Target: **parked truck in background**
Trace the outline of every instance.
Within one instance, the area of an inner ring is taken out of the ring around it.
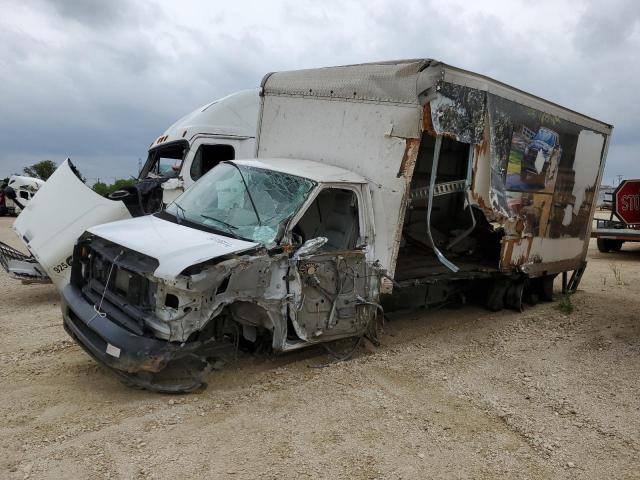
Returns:
[[[28,204],[40,188],[45,182],[38,178],[17,175],[13,175],[9,177],[7,184],[3,186],[4,209],[0,210],[0,215],[8,214],[9,215],[18,215]]]
[[[221,161],[254,156],[259,103],[258,89],[237,92],[199,108],[181,118],[150,144],[147,158],[140,173],[136,184],[115,192],[106,200],[84,184],[72,163],[68,160],[57,169],[35,201],[15,222],[14,229],[31,254],[27,255],[0,241],[0,264],[12,277],[25,283],[54,283],[60,291],[69,282],[70,262],[75,241],[88,228],[106,222],[154,213],[162,209],[199,178]],[[32,184],[40,188],[44,182],[26,177],[12,177],[8,186],[16,186],[15,191],[19,202],[29,203],[36,189]],[[10,199],[6,199],[7,211],[12,211],[13,205]]]
[[[7,198],[5,193],[5,189],[7,186],[9,181],[8,177],[0,181],[0,216],[4,216],[9,214],[9,210],[7,206]]]
[[[611,211],[608,219],[596,218],[596,227],[592,234],[597,240],[597,246],[599,251],[604,253],[620,251],[625,242],[640,242],[640,179],[623,180],[610,194],[611,198]]]
[[[523,302],[550,299],[555,276],[572,274],[565,288],[576,289],[584,269],[593,213],[612,126],[491,79],[432,60],[408,60],[267,74],[262,82],[255,159],[223,159],[162,212],[91,227],[79,237],[71,259],[71,281],[62,288],[64,328],[90,354],[127,383],[159,391],[187,391],[200,386],[209,371],[233,357],[240,346],[267,346],[280,353],[339,339],[373,336],[382,309],[428,308],[479,296],[493,310],[505,307],[521,310]],[[549,128],[557,134],[558,174],[537,185],[519,179],[529,132]],[[167,172],[160,159],[186,160],[186,144],[169,136],[155,141],[166,148],[158,158],[156,175]]]

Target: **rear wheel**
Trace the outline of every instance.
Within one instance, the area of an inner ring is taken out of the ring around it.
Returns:
[[[611,247],[608,240],[606,239],[598,238],[597,241],[597,247],[600,252],[604,253],[608,253],[611,249]]]
[[[611,250],[615,252],[619,252],[621,249],[624,242],[620,240],[609,240]]]
[[[624,242],[621,240],[610,239],[606,239],[598,238],[597,243],[598,250],[603,253],[607,253],[611,251],[617,252],[620,251]]]

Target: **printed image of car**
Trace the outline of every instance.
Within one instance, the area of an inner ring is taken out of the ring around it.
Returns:
[[[551,169],[552,158],[555,151],[560,151],[559,137],[558,133],[545,127],[540,127],[536,133],[525,147],[523,157],[521,164],[521,181],[531,186],[539,186],[544,189],[546,179]]]

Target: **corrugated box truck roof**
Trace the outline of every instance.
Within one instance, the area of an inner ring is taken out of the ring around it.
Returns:
[[[433,59],[409,59],[392,61],[270,73],[264,77],[262,83],[265,93],[272,95],[315,96],[315,97],[412,105],[423,105],[428,99],[428,91],[442,81],[488,92],[526,106],[549,113],[563,119],[603,133],[610,133],[613,126],[554,103],[483,75],[451,66]]]

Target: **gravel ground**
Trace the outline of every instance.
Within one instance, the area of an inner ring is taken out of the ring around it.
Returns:
[[[380,347],[360,350],[352,360],[320,369],[308,367],[328,362],[322,349],[271,357],[248,357],[210,377],[207,390],[175,397],[126,388],[71,341],[62,328],[58,296],[52,285],[21,285],[0,271],[0,416],[0,478],[326,478],[365,479],[456,478],[640,478],[640,281],[640,246],[626,245],[620,253],[600,254],[592,241],[588,268],[578,292],[572,298],[574,313],[564,315],[554,302],[527,308],[523,314],[509,311],[494,313],[472,306],[402,315],[387,323]],[[0,218],[0,240],[19,246],[10,226],[12,219]]]

